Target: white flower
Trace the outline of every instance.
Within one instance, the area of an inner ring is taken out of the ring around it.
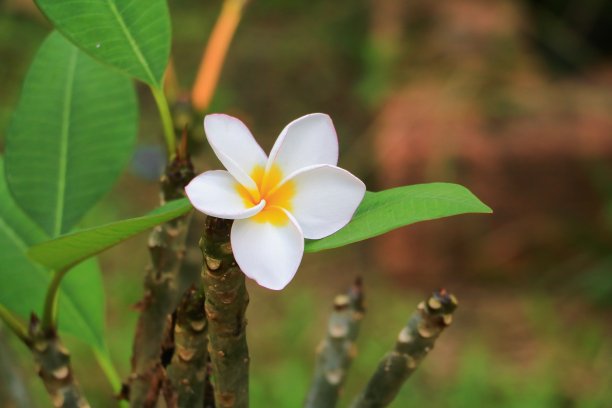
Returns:
[[[304,238],[317,239],[333,234],[349,222],[365,193],[365,184],[350,173],[336,166],[338,159],[338,141],[332,121],[328,115],[316,113],[301,117],[287,125],[276,141],[268,158],[245,125],[238,119],[222,114],[207,115],[204,120],[205,133],[213,150],[227,170],[208,171],[194,178],[186,188],[187,196],[196,209],[211,216],[235,220],[231,232],[231,243],[236,261],[244,273],[262,286],[276,290],[284,288],[294,276],[302,259],[304,248]]]

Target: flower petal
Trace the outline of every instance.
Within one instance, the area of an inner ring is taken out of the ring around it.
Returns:
[[[265,167],[267,160],[267,156],[255,140],[248,128],[239,119],[223,114],[212,114],[206,116],[204,120],[204,126],[207,139],[218,158],[229,172],[244,186],[250,189],[257,189],[256,185],[250,175],[257,166]]]
[[[271,151],[267,167],[267,171],[275,164],[279,166],[285,177],[303,168],[314,165],[325,164],[336,165],[338,160],[338,139],[331,119],[328,115],[320,113],[313,113],[294,120],[284,128],[275,143]]]
[[[276,225],[266,222],[260,222],[252,218],[235,221],[232,227],[231,236],[231,242],[235,259],[242,270],[249,278],[253,279],[261,286],[275,290],[283,289],[293,278],[298,268],[302,258],[304,249],[304,238],[302,232],[291,215],[278,208],[287,219],[283,225]]]
[[[242,188],[238,182],[229,172],[221,170],[216,170],[203,173],[194,178],[185,188],[186,194],[193,206],[198,210],[208,215],[228,219],[239,219],[251,217],[261,211],[265,206],[263,199],[260,203],[254,206],[242,197],[239,192],[238,188]]]
[[[292,198],[290,212],[295,218],[303,232],[305,237],[309,239],[319,239],[332,234],[342,228],[349,222],[364,196],[366,188],[363,182],[346,170],[331,165],[323,165],[310,167],[296,173],[290,178],[290,182],[294,183],[296,195]]]

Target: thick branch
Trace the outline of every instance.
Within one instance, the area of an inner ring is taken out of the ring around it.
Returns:
[[[204,310],[204,296],[201,289],[193,287],[186,292],[176,314],[176,321],[174,329],[174,341],[175,349],[171,364],[168,368],[168,375],[178,396],[178,407],[202,407],[204,403],[205,383],[207,359],[207,322]]]
[[[355,408],[376,408],[388,406],[393,400],[406,380],[417,368],[421,362],[432,349],[436,340],[442,331],[452,323],[452,315],[458,304],[456,298],[444,290],[435,293],[426,301],[419,304],[416,312],[412,315],[404,329],[400,332],[394,349],[385,355],[365,389],[356,399],[350,407]]]
[[[334,303],[334,310],[331,315],[328,324],[327,336],[318,347],[314,378],[305,404],[305,408],[332,408],[336,406],[338,400],[349,369],[356,352],[355,341],[359,331],[360,324],[365,312],[363,298],[363,290],[361,280],[357,279],[346,295],[344,294],[336,296]]]
[[[137,325],[133,348],[132,371],[129,380],[129,399],[132,407],[154,407],[165,376],[165,370],[161,362],[162,348],[165,338],[164,334],[172,329],[168,326],[169,316],[173,313],[186,289],[197,280],[197,276],[179,273],[185,250],[185,243],[190,216],[186,215],[156,227],[149,236],[149,248],[152,264],[148,270],[144,281],[145,293],[140,305],[141,313]],[[179,151],[174,160],[167,168],[161,182],[162,191],[161,198],[162,203],[182,197],[185,185],[194,177],[193,169],[187,155]]]
[[[32,316],[29,330],[30,334],[31,342],[29,346],[33,354],[38,374],[42,380],[48,393],[51,397],[52,401],[54,407],[71,408],[85,408],[90,406],[80,388],[74,376],[70,361],[70,355],[68,351],[62,344],[54,329],[43,330],[37,317]]]
[[[235,262],[230,243],[230,234],[232,221],[207,216],[204,230],[200,244],[204,259],[202,277],[205,296],[205,309],[208,322],[209,347],[214,383],[215,400],[217,408],[241,408],[248,407],[248,381],[249,359],[245,328],[246,324],[245,314],[249,299],[246,289],[244,275]]]

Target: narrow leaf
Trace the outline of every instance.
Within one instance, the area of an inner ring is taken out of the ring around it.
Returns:
[[[192,207],[187,199],[180,199],[169,203],[153,211],[147,215],[140,217],[116,222],[71,233],[37,245],[31,248],[29,252],[30,258],[52,269],[61,269],[73,266],[84,260],[105,250],[129,238],[154,226],[178,217],[188,212]]]
[[[85,52],[97,59],[149,84],[159,88],[169,58],[171,38],[170,20],[166,0],[35,0],[39,7],[58,30]]]
[[[457,184],[441,183],[425,184],[406,186],[378,192],[367,192],[365,197],[349,224],[334,234],[323,239],[306,241],[305,252],[315,252],[338,247],[380,235],[393,229],[423,221],[436,219],[466,213],[492,213],[491,209],[483,203],[466,188]]]
[[[29,246],[48,239],[42,230],[25,215],[12,199],[4,180],[4,163],[0,157],[0,282],[0,303],[17,315],[25,319],[33,312],[40,316],[47,287],[51,279],[51,272],[30,260],[26,253]],[[67,275],[62,283],[59,296],[59,326],[60,330],[73,335],[87,343],[99,347],[103,347],[104,321],[103,323],[104,303],[103,287],[97,261],[92,259],[76,268]]]
[[[131,156],[137,132],[137,103],[132,84],[128,79],[97,63],[66,40],[56,31],[43,42],[27,75],[19,102],[7,135],[6,146],[7,183],[19,206],[50,236],[56,236],[69,231],[94,204],[110,189]]]

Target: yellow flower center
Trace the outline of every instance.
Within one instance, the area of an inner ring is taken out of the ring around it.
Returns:
[[[236,182],[236,190],[243,200],[246,206],[251,207],[259,204],[261,200],[265,200],[266,204],[262,211],[255,215],[252,219],[257,222],[262,223],[269,223],[276,226],[281,226],[286,224],[289,220],[287,216],[282,210],[292,211],[291,201],[295,194],[295,182],[289,181],[280,186],[279,185],[283,178],[283,174],[278,165],[273,165],[267,173],[263,166],[255,166],[250,175],[257,185],[257,189],[248,189]]]

